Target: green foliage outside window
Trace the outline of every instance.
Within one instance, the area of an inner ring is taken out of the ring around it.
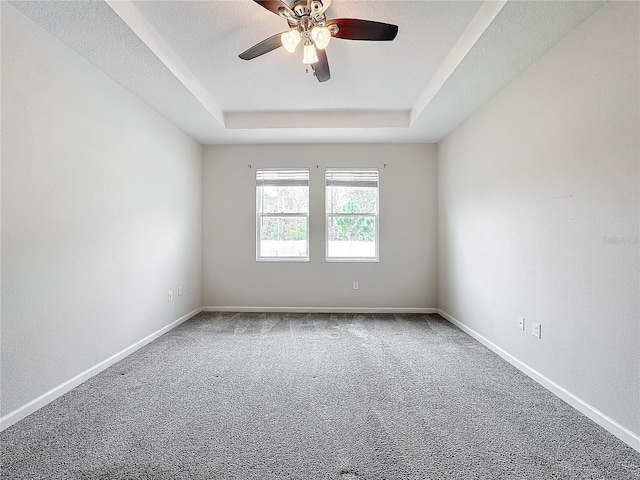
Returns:
[[[288,232],[286,240],[307,240],[307,232],[306,223],[302,222],[298,222],[296,228]]]
[[[374,217],[356,216],[335,217],[336,229],[336,240],[359,241],[373,241],[375,238],[375,221]],[[359,204],[353,200],[349,200],[343,207],[343,213],[360,213],[361,211]]]

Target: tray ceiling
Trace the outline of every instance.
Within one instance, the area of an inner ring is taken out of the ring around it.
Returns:
[[[321,84],[306,70],[300,59],[280,48],[248,62],[237,58],[240,52],[268,37],[287,29],[287,22],[250,0],[178,1],[68,0],[10,2],[20,11],[202,143],[399,142],[437,142],[532,63],[605,3],[600,1],[368,1],[334,0],[326,13],[328,18],[361,18],[399,25],[398,37],[392,42],[373,42],[333,39],[326,50],[332,79]]]

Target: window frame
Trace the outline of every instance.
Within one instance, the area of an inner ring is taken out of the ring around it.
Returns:
[[[380,262],[379,244],[380,242],[379,229],[380,219],[380,170],[376,167],[325,167],[323,182],[324,182],[325,236],[325,262],[330,263],[376,263]],[[375,208],[375,213],[345,213],[333,214],[328,211],[328,198],[327,173],[331,171],[354,172],[375,172],[377,182],[375,199],[376,203]],[[330,218],[335,216],[346,217],[352,216],[355,217],[371,217],[375,219],[375,257],[341,257],[329,256],[329,246]]]
[[[255,176],[255,194],[256,232],[255,236],[256,262],[310,262],[310,240],[309,236],[310,230],[310,168],[278,168],[257,168]],[[259,193],[261,187],[264,187],[264,183],[261,185],[258,178],[260,172],[300,172],[302,171],[306,172],[307,192],[307,210],[305,214],[300,212],[294,213],[289,212],[285,213],[266,213],[261,211],[262,203],[262,197]],[[260,249],[261,243],[261,226],[263,218],[302,218],[306,219],[306,256],[260,256],[261,251]]]

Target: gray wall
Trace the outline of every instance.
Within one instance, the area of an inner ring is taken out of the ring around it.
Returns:
[[[201,146],[154,111],[7,4],[2,1],[2,335],[1,354],[2,392],[1,411],[4,416],[201,306]],[[166,292],[183,285],[186,293],[169,304]]]
[[[613,2],[605,6],[454,131],[439,146],[439,308],[636,435],[640,433],[639,216],[639,94],[638,2]],[[538,340],[529,333],[532,320],[542,323],[542,339]],[[525,316],[526,331],[517,330],[517,316]]]
[[[389,308],[422,309],[436,307],[436,161],[434,145],[285,145],[205,146],[203,172],[203,306],[271,308],[285,307],[339,309],[365,307],[371,310]],[[378,167],[380,171],[379,263],[326,263],[324,240],[324,168],[335,167]],[[291,166],[310,167],[310,261],[306,263],[255,262],[255,168]],[[359,281],[359,291],[352,290],[353,281]]]

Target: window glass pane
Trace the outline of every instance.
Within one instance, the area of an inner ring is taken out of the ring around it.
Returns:
[[[308,212],[309,186],[259,186],[258,190],[262,204],[261,209],[261,213],[297,213]]]
[[[308,257],[308,235],[307,220],[306,216],[282,217],[270,217],[261,217],[259,248],[259,257]]]
[[[327,222],[328,232],[327,254],[329,257],[376,258],[376,220],[374,216],[343,216],[337,215],[329,217]]]
[[[375,213],[377,206],[377,188],[369,188],[347,187],[334,186],[327,189],[331,192],[327,197],[327,211],[330,213]]]

